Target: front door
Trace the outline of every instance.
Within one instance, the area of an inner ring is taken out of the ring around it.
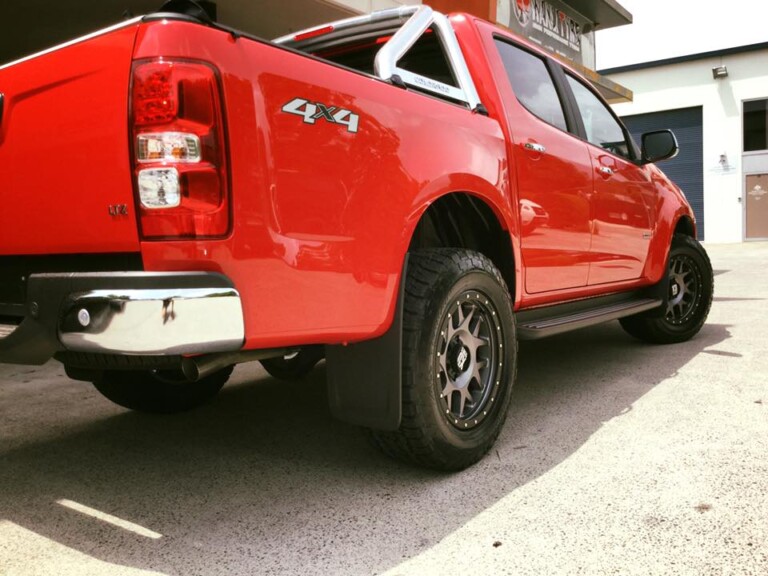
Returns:
[[[567,81],[570,86],[582,121],[590,152],[594,175],[593,218],[591,260],[588,284],[592,285],[631,280],[641,277],[646,263],[654,226],[651,208],[655,205],[656,194],[649,170],[631,161],[632,150],[624,129],[605,104],[584,83],[567,74]]]

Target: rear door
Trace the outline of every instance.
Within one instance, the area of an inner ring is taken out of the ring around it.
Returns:
[[[590,155],[584,142],[568,133],[570,126],[553,77],[553,63],[513,43],[497,38],[495,42],[509,83],[498,82],[512,136],[511,152],[517,171],[522,256],[526,269],[525,286],[527,293],[539,293],[556,290],[582,287],[587,284],[591,238],[590,222],[591,218],[590,195],[593,183]]]

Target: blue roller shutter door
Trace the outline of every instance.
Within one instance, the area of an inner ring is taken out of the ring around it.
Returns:
[[[622,118],[638,145],[642,133],[654,130],[669,128],[675,133],[680,147],[680,152],[676,158],[659,163],[659,167],[682,189],[692,207],[697,220],[698,238],[704,240],[703,156],[702,106],[627,116]]]

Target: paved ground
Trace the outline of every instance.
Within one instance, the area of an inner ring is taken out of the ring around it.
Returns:
[[[163,418],[131,413],[104,401],[90,386],[69,381],[55,362],[40,368],[0,366],[0,575],[216,575],[220,574],[329,575],[556,575],[768,575],[768,321],[768,243],[708,247],[717,271],[716,296],[709,322],[695,340],[678,346],[653,347],[630,340],[616,323],[521,346],[520,373],[509,421],[493,453],[464,474],[442,475],[421,471],[387,460],[368,445],[363,432],[329,418],[320,366],[307,382],[283,386],[252,365],[242,367],[214,403],[188,414]]]

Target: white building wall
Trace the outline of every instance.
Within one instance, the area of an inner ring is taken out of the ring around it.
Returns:
[[[707,242],[739,242],[743,240],[743,207],[742,198],[744,183],[742,155],[742,102],[768,97],[768,49],[612,74],[608,78],[634,91],[634,102],[613,105],[614,109],[620,116],[662,111],[702,105],[703,125],[704,213]],[[712,68],[720,65],[727,66],[728,78],[713,80]],[[728,162],[721,165],[722,154]]]

